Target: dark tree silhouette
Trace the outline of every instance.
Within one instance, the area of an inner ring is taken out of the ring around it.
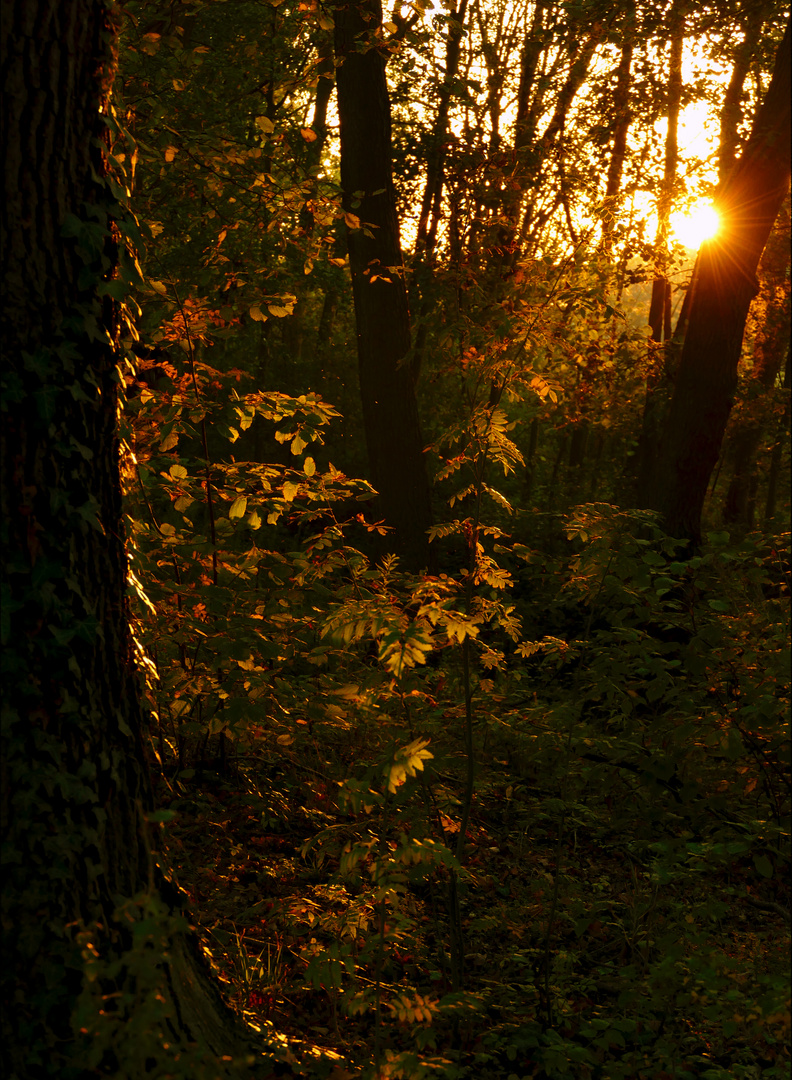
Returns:
[[[125,598],[126,576],[116,422],[117,302],[113,299],[117,244],[104,155],[118,9],[100,0],[20,0],[2,5],[2,144],[5,167],[0,213],[2,225],[2,485],[2,807],[3,879],[2,1074],[10,1078],[57,1076],[145,1075],[156,1063],[174,1076],[230,1076],[232,1055],[242,1059],[251,1047],[217,992],[179,909],[177,890],[163,879],[151,855],[148,821],[152,800],[143,744],[143,717],[133,661]]]
[[[335,43],[341,152],[341,177],[345,209],[366,227],[354,227],[354,219],[348,216],[348,240],[357,332],[360,389],[371,482],[380,494],[380,503],[387,524],[394,529],[394,549],[408,569],[418,570],[430,560],[427,533],[432,524],[430,495],[415,390],[415,367],[410,363],[411,331],[392,172],[391,119],[381,40],[372,35],[383,24],[380,0],[364,0],[360,3],[338,4],[335,9]]]
[[[723,225],[717,237],[703,245],[695,267],[683,348],[662,440],[659,474],[653,501],[670,533],[698,544],[701,532],[701,514],[710,478],[718,459],[737,384],[737,370],[749,307],[757,291],[756,269],[790,183],[790,23],[779,46],[771,83],[757,114],[745,150],[720,189],[717,203]]]

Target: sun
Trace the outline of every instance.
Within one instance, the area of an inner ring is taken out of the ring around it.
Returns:
[[[710,239],[717,234],[720,224],[720,220],[717,212],[710,203],[698,203],[688,209],[671,215],[670,223],[674,238],[685,247],[689,249],[698,249],[704,241]]]

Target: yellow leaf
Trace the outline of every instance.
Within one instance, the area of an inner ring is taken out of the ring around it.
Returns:
[[[299,489],[299,485],[293,482],[285,482],[283,486],[283,493],[284,499],[288,502],[292,502]]]
[[[300,130],[301,137],[307,142],[311,143],[317,140],[317,135],[312,129],[308,128],[304,128]]]
[[[291,745],[294,741],[294,737],[288,734],[284,734],[277,737],[277,744],[285,746]]]
[[[184,81],[177,79],[173,79],[172,82],[173,88],[177,91],[183,91],[186,85]]]
[[[259,322],[263,322],[267,321],[267,315],[263,313],[259,305],[255,304],[250,307],[249,312],[250,315],[253,320]]]
[[[306,476],[310,477],[314,475],[316,471],[316,465],[314,459],[311,457],[306,457],[304,464],[304,472]]]
[[[172,162],[174,159],[178,151],[178,148],[171,145],[169,145],[165,150],[164,154],[166,162]]]
[[[150,279],[149,283],[154,290],[159,293],[163,295],[167,293],[167,288],[161,281],[151,280]]]
[[[359,694],[359,684],[347,684],[336,689],[330,691],[333,695],[349,699],[355,699]]]
[[[271,133],[274,129],[274,124],[272,120],[266,116],[257,116],[255,119],[256,126],[263,132],[267,134]]]
[[[247,497],[243,496],[240,496],[235,499],[230,508],[228,516],[231,520],[240,518],[245,514],[247,503]]]
[[[298,433],[294,438],[291,444],[291,453],[295,455],[299,455],[307,445],[306,441],[302,439]]]
[[[182,479],[186,478],[188,474],[186,468],[181,465],[177,464],[170,467],[169,472],[171,477],[175,479]]]
[[[344,212],[345,223],[349,229],[354,230],[361,228],[360,218],[356,215],[349,212]]]
[[[292,308],[278,305],[268,305],[268,311],[274,316],[280,318],[288,316],[292,314]]]

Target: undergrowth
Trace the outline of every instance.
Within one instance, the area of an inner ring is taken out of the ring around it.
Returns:
[[[658,530],[652,515],[587,503],[559,522],[553,543],[537,549],[529,520],[483,509],[484,463],[516,464],[497,409],[478,413],[455,441],[469,467],[475,508],[469,517],[437,527],[436,544],[454,541],[464,554],[454,574],[410,577],[391,558],[375,561],[370,540],[382,527],[365,516],[370,488],[317,461],[323,431],[335,412],[317,397],[219,392],[230,378],[201,365],[190,349],[184,371],[160,363],[158,389],[129,379],[127,497],[137,643],[151,711],[150,747],[161,818],[159,861],[183,889],[228,999],[250,1025],[287,1035],[295,1057],[310,1075],[473,1078],[781,1078],[789,1069],[789,536],[713,534],[693,558]],[[294,465],[236,463],[233,444],[258,415]],[[226,433],[231,452],[210,458],[206,430]]]

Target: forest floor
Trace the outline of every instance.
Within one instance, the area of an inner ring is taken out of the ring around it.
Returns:
[[[668,788],[596,763],[583,785],[564,786],[574,761],[548,775],[478,731],[485,745],[459,873],[410,861],[404,843],[443,831],[449,847],[456,848],[466,765],[462,750],[448,735],[434,735],[424,773],[411,783],[413,799],[393,808],[344,813],[335,797],[361,747],[399,737],[398,731],[341,729],[329,723],[323,732],[315,725],[300,748],[253,737],[220,770],[206,767],[158,780],[159,805],[177,812],[167,829],[167,862],[187,895],[202,941],[232,1006],[257,1028],[284,1036],[306,1075],[344,1079],[369,1074],[378,1058],[382,1076],[440,1076],[514,1079],[561,1076],[668,1080],[788,1077],[790,1009],[786,983],[790,949],[788,888],[779,876],[759,876],[747,845],[723,840],[707,846]],[[372,854],[350,867],[348,855],[362,844],[370,852],[391,852],[391,879],[386,900],[373,888]],[[452,940],[456,926],[463,968],[454,985]],[[456,881],[458,911],[448,902],[450,877]],[[452,711],[443,717],[446,730],[458,720]]]

